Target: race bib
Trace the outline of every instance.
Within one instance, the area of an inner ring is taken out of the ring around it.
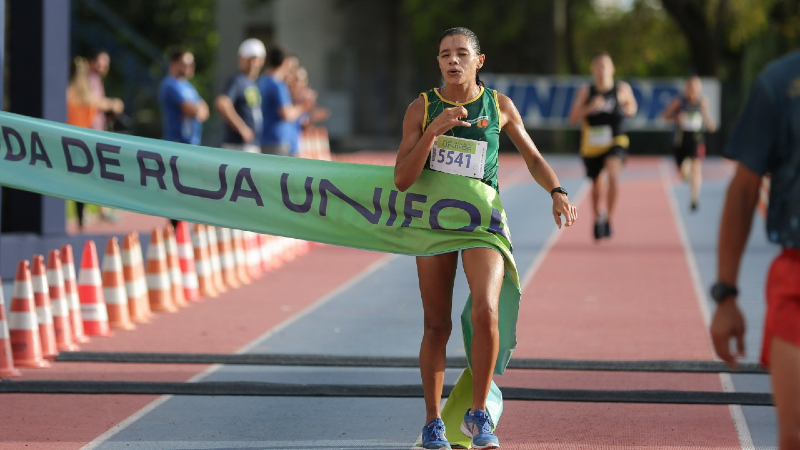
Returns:
[[[590,145],[594,147],[610,146],[613,142],[613,133],[611,125],[599,125],[597,126],[590,126],[588,129],[588,140]]]
[[[692,111],[690,112],[683,112],[683,118],[681,124],[681,128],[685,131],[695,132],[701,130],[703,121],[701,113],[698,111]]]
[[[431,169],[442,172],[479,179],[483,178],[488,143],[484,141],[480,141],[460,138],[449,136],[439,136],[431,149],[430,162]]]

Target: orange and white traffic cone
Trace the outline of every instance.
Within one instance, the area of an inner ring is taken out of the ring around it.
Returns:
[[[200,301],[199,283],[195,263],[194,250],[187,222],[181,221],[177,224],[176,235],[176,240],[179,264],[182,275],[182,281],[185,299],[190,302],[195,302]]]
[[[42,352],[39,327],[33,295],[33,289],[28,260],[22,260],[18,264],[9,312],[8,324],[9,328],[9,337],[15,366],[21,367],[42,368],[50,367],[50,363],[44,359]]]
[[[269,242],[273,237],[268,235],[262,234],[258,234],[257,237],[258,246],[261,258],[261,268],[263,272],[268,272],[277,268],[274,264],[274,260],[271,253],[271,247],[269,246]]]
[[[140,238],[138,232],[132,232],[134,253],[133,256],[135,259],[137,292],[148,301],[141,303],[141,309],[148,319],[148,321],[152,320],[153,314],[150,304],[149,297],[149,293],[147,281],[147,277],[146,264],[144,260],[144,253],[142,249]]]
[[[275,236],[273,240],[271,241],[272,251],[271,251],[274,256],[276,266],[279,267],[292,260],[291,255],[288,249],[289,240],[287,238],[279,236]]]
[[[244,231],[245,251],[246,251],[248,267],[248,274],[252,279],[256,279],[260,277],[262,273],[261,266],[261,260],[260,251],[258,244],[257,234],[249,231]]]
[[[230,228],[217,227],[217,249],[219,252],[219,260],[222,267],[222,278],[227,286],[233,289],[240,287],[239,279],[236,275],[236,260],[233,255],[233,239]]]
[[[194,232],[192,236],[198,280],[200,294],[205,297],[215,297],[219,295],[216,289],[211,264],[209,257],[207,234],[205,225],[199,224],[195,224]]]
[[[110,330],[102,282],[102,276],[95,244],[93,240],[88,240],[84,245],[78,277],[78,294],[80,300],[84,331],[88,336],[112,336],[114,332]]]
[[[102,279],[103,291],[107,310],[109,325],[111,328],[124,330],[132,330],[136,328],[130,318],[128,299],[123,272],[123,268],[119,245],[117,237],[111,237],[107,243],[102,263]]]
[[[163,242],[161,229],[157,228],[151,232],[151,236],[147,251],[146,274],[151,311],[162,312],[177,312],[177,308],[174,303],[172,297],[171,284],[169,270],[167,263],[166,250]]]
[[[57,347],[60,351],[75,351],[79,350],[79,346],[73,342],[73,333],[71,324],[70,315],[65,289],[62,265],[60,259],[60,252],[57,250],[51,250],[48,255],[46,272],[52,310],[54,327]]]
[[[234,251],[233,251],[236,269],[237,278],[241,284],[250,284],[252,280],[249,274],[247,259],[244,240],[244,231],[233,228],[232,233]]]
[[[138,234],[135,231],[128,234],[124,237],[121,252],[122,270],[128,302],[129,315],[132,322],[137,323],[150,323],[152,314],[149,303],[149,299],[144,271],[143,260],[141,248],[138,238]]]
[[[326,128],[322,128],[322,150],[321,159],[329,161],[331,160],[331,156],[330,143],[329,135]]]
[[[47,359],[55,359],[59,353],[56,342],[55,332],[46,271],[43,255],[34,255],[31,273],[33,291],[37,314],[37,319],[39,326],[40,339],[43,357]]]
[[[226,292],[228,288],[225,283],[222,272],[222,266],[218,249],[218,242],[216,234],[216,227],[210,226],[206,226],[209,254],[209,260],[210,260],[213,273],[213,279],[217,292],[222,293]]]
[[[64,278],[65,294],[70,315],[70,322],[73,342],[80,343],[87,343],[91,340],[85,333],[83,325],[80,302],[78,292],[75,267],[72,246],[69,244],[64,244],[61,249],[60,255],[62,267],[62,271]]]
[[[0,378],[14,377],[22,375],[15,367],[11,348],[8,324],[7,323],[2,289],[0,289]]]
[[[233,250],[233,243],[230,229],[220,227],[216,229],[218,248],[222,270],[223,279],[226,285],[234,289],[240,287],[240,283],[237,276],[236,267]]]
[[[177,245],[172,225],[170,224],[163,228],[165,248],[166,248],[167,263],[170,276],[172,297],[173,301],[176,307],[184,307],[188,306],[185,298],[182,278],[183,278],[179,263]]]

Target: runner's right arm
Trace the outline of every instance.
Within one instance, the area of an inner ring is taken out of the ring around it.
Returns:
[[[585,117],[597,109],[600,105],[596,104],[603,100],[602,97],[592,102],[587,102],[589,93],[589,85],[584,85],[577,92],[569,113],[569,121],[571,125],[576,125],[583,121]]]
[[[394,173],[395,185],[401,191],[406,191],[419,177],[424,167],[436,137],[455,126],[472,126],[460,119],[467,116],[467,110],[463,107],[445,108],[422,132],[422,125],[425,113],[425,103],[423,97],[419,97],[409,105],[405,115],[403,125],[403,137],[398,151]]]
[[[733,286],[737,285],[740,264],[750,232],[761,183],[761,176],[740,162],[729,186],[724,206],[719,233],[718,260],[718,281]],[[710,332],[716,353],[724,361],[733,367],[737,366],[736,357],[744,357],[744,343],[745,323],[735,297],[730,297],[718,305],[711,322]],[[729,342],[732,337],[736,343],[736,354],[730,353]]]

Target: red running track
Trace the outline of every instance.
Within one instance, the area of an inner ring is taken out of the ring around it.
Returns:
[[[638,175],[623,179],[618,208],[612,224],[613,239],[592,243],[591,199],[587,195],[579,205],[580,219],[570,232],[562,232],[523,292],[518,330],[519,346],[513,357],[612,360],[677,359],[682,360],[711,360],[713,355],[699,303],[664,184],[673,173],[660,171],[661,159],[632,160],[624,171]],[[664,405],[509,401],[498,429],[503,449],[741,449],[729,406]],[[720,376],[715,374],[683,374],[528,371],[511,370],[497,380],[499,385],[539,388],[570,389],[654,389],[722,391]]]

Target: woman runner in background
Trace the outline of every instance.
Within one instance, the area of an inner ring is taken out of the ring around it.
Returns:
[[[439,42],[438,62],[445,86],[425,92],[410,104],[404,117],[403,138],[398,151],[395,169],[395,184],[402,192],[411,187],[424,170],[448,171],[445,167],[437,167],[436,161],[429,163],[429,154],[438,136],[445,135],[488,143],[481,181],[497,190],[499,133],[502,128],[522,155],[533,178],[552,195],[553,202],[552,213],[559,228],[562,214],[568,227],[577,219],[576,209],[569,201],[555,174],[541,155],[527,133],[518,110],[509,98],[483,86],[477,74],[484,62],[477,36],[467,28],[453,28],[445,31]],[[472,438],[472,448],[498,448],[499,442],[493,431],[494,425],[485,408],[499,347],[498,304],[504,270],[504,260],[499,252],[489,248],[477,247],[461,251],[463,266],[473,299],[471,314],[474,331],[471,354],[473,383],[473,405],[466,412],[461,431]],[[432,256],[421,256],[416,258],[424,315],[424,333],[420,350],[420,367],[426,406],[426,421],[422,435],[424,448],[450,448],[440,414],[440,406],[445,370],[446,347],[452,327],[451,318],[452,294],[458,257],[458,251]]]
[[[709,116],[707,101],[702,95],[702,82],[699,76],[692,76],[686,82],[684,93],[675,97],[664,110],[663,119],[675,122],[675,129],[673,135],[673,150],[676,163],[683,178],[691,180],[691,198],[690,207],[691,211],[697,211],[698,201],[702,180],[701,163],[705,155],[705,146],[703,136],[703,128],[710,132],[715,132],[715,124]]]

